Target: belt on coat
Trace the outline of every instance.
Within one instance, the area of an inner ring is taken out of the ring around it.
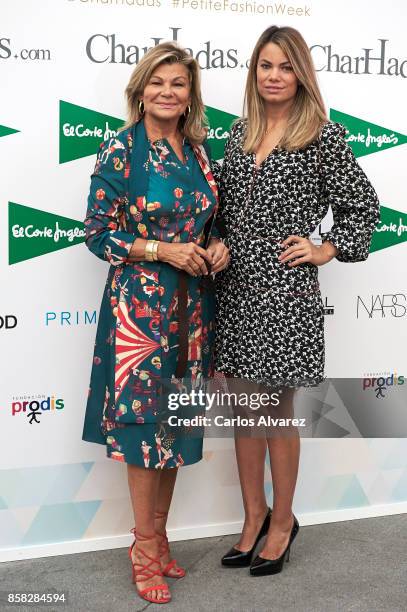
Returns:
[[[182,378],[185,374],[188,358],[188,339],[189,323],[187,315],[188,290],[187,279],[187,273],[181,269],[178,274],[178,324],[179,342],[178,359],[175,374],[176,378]]]
[[[179,270],[178,275],[178,324],[179,342],[178,359],[175,374],[176,378],[181,378],[185,375],[188,359],[188,343],[189,321],[187,312],[188,300],[188,273],[183,270]],[[202,289],[209,290],[214,290],[214,282],[210,274],[210,266],[209,262],[205,262],[208,269],[208,275],[201,278],[200,285]]]

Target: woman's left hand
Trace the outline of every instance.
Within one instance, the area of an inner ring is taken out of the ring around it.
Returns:
[[[208,246],[207,251],[212,257],[211,273],[216,273],[222,270],[228,266],[230,261],[229,249],[224,245],[222,241],[217,238],[212,237]]]
[[[291,235],[280,244],[286,249],[278,258],[282,263],[287,263],[291,267],[297,266],[303,263],[310,263],[319,266],[328,262],[335,257],[338,252],[337,248],[328,241],[326,241],[320,246],[315,246],[309,239],[299,236]]]

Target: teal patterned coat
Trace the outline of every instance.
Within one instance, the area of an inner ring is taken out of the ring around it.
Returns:
[[[206,145],[190,145],[184,140],[185,169],[166,140],[151,142],[147,139],[143,119],[135,125],[101,144],[91,182],[85,226],[87,247],[96,255],[110,264],[100,311],[83,435],[84,440],[104,444],[110,433],[128,425],[156,424],[160,416],[160,379],[174,379],[178,350],[177,286],[178,270],[162,262],[129,262],[127,258],[136,237],[182,242],[193,241],[202,247],[208,238],[216,233],[214,222],[218,206],[218,192],[210,167]],[[212,374],[212,349],[214,330],[214,296],[202,287],[201,276],[188,279],[188,317],[189,321],[187,377],[191,382]],[[113,450],[116,460],[127,461],[119,447]],[[161,201],[157,201],[157,186],[163,188]],[[155,200],[151,202],[152,188]]]

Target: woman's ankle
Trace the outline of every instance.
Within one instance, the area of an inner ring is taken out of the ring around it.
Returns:
[[[263,522],[269,510],[266,502],[263,506],[252,508],[245,512],[245,521],[249,524],[255,524],[262,520]]]
[[[155,536],[154,537],[141,541],[136,540],[132,548],[132,552],[133,556],[136,555],[142,557],[145,553],[152,557],[158,557],[159,548]]]

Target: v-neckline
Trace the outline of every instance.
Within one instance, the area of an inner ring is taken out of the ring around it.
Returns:
[[[176,153],[173,147],[169,142],[170,141],[166,140],[168,146],[174,156],[177,160],[182,166],[186,166],[187,158],[184,152],[185,138],[183,138],[182,145],[182,150],[184,158],[184,161],[182,161]]]
[[[274,152],[278,150],[279,149],[278,145],[277,145],[273,147],[266,156],[260,163],[259,165],[257,162],[257,153],[255,152],[252,153],[253,157],[253,161],[255,166],[257,170],[259,170],[266,160],[274,154]]]
[[[184,167],[187,165],[187,156],[184,154],[184,160],[181,160],[170,143],[166,138],[162,138],[155,141],[151,141],[154,146],[158,144],[158,143],[162,143],[165,147],[167,147],[179,164]],[[183,153],[184,153],[185,138],[184,136],[182,143],[182,147]]]

